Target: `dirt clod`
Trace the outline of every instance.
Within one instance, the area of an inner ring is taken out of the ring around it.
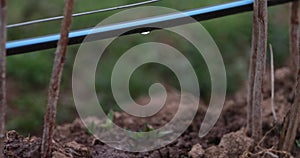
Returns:
[[[188,155],[193,158],[202,158],[204,156],[204,152],[205,152],[202,147],[198,142],[197,144],[192,147],[191,151],[189,151]]]
[[[243,152],[248,150],[255,145],[253,139],[250,138],[246,136],[244,129],[242,129],[239,131],[230,133],[223,136],[219,145],[218,145],[219,147],[224,149],[224,153],[228,156],[231,157],[235,157],[239,156],[243,154]]]
[[[205,155],[204,157],[207,158],[229,158],[229,157],[225,155],[224,150],[223,148],[219,148],[216,146],[213,146],[209,147],[207,150],[206,148]]]
[[[16,157],[27,158],[36,158],[40,157],[40,151],[41,139],[36,137],[28,137],[24,138],[17,133],[17,132],[13,130],[14,131],[9,131],[6,136],[5,144],[6,144],[4,148],[4,153],[7,157],[18,158]]]

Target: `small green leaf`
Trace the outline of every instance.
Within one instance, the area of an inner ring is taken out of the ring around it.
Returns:
[[[111,121],[113,121],[114,115],[114,111],[112,110],[110,110],[108,114],[108,119]]]
[[[95,122],[93,121],[89,126],[87,129],[87,131],[88,135],[92,135],[96,128]]]
[[[300,148],[300,141],[298,140],[295,141],[297,147]]]
[[[108,129],[112,129],[113,124],[114,112],[113,110],[110,110],[107,116],[108,117],[105,123],[101,124],[100,123],[100,127],[102,127]]]
[[[156,130],[150,125],[148,124],[147,123],[143,132],[148,132]]]

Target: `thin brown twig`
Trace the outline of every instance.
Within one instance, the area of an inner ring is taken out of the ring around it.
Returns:
[[[258,143],[257,146],[261,146],[261,145],[268,135],[274,130],[275,130],[276,126],[277,125],[273,126],[270,130],[268,130]]]
[[[278,158],[279,156],[275,154],[271,153],[273,152],[268,151],[266,152],[265,153],[265,154],[270,156],[274,158]]]
[[[56,115],[58,98],[59,98],[59,93],[60,85],[66,54],[68,40],[68,36],[72,20],[72,14],[74,2],[74,0],[65,0],[64,18],[62,23],[61,30],[60,39],[57,46],[52,73],[49,89],[48,96],[47,110],[45,115],[44,124],[43,137],[42,142],[41,153],[43,158],[50,157],[51,157],[52,144],[55,124]]]
[[[262,144],[263,142],[266,138],[273,130],[277,128],[276,126],[273,126],[270,130],[265,133],[265,134],[259,142],[258,144],[254,147],[259,149],[260,150],[255,153],[253,153],[249,151],[245,151],[242,156],[243,157],[245,158],[250,157],[257,157],[264,154],[267,154],[273,157],[280,155],[283,155],[291,157],[293,156],[288,152],[282,150],[278,150],[274,149],[274,146],[270,148],[267,149],[267,148],[262,147]]]
[[[5,120],[7,103],[6,98],[6,42],[7,38],[6,27],[6,0],[0,0],[0,46],[0,157],[4,157],[3,148],[4,150],[4,144],[5,126]]]
[[[249,151],[245,151],[242,156],[243,158],[254,157],[258,157],[258,156],[267,154],[268,155],[274,157],[279,156],[277,157],[284,156],[292,157],[292,156],[289,152],[282,150],[278,150],[274,149],[275,144],[270,148],[264,148],[262,145],[262,144],[265,140],[267,136],[271,134],[271,132],[275,130],[278,127],[275,125],[270,129],[268,130],[257,144],[256,143],[255,149],[257,149],[259,150],[254,153]]]
[[[253,153],[249,151],[244,152],[242,156],[242,157],[246,158],[251,157],[258,157],[260,155],[266,154],[270,155],[271,152],[272,154],[278,156],[276,155],[281,155],[291,157],[293,156],[288,152],[279,150],[276,150],[272,148],[268,149],[262,148],[259,152]],[[274,154],[275,153],[277,154]]]
[[[289,34],[290,42],[289,46],[290,52],[290,61],[291,61],[289,65],[293,75],[294,74],[295,74],[294,77],[295,82],[297,78],[297,73],[299,65],[299,55],[298,51],[299,35],[299,2],[297,1],[295,1],[290,4],[290,30]]]

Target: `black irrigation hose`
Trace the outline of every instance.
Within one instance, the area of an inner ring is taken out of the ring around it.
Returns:
[[[238,1],[204,8],[185,11],[184,14],[178,13],[171,14],[167,15],[145,19],[141,19],[134,22],[127,22],[120,24],[113,24],[108,27],[104,26],[104,27],[97,28],[97,31],[93,30],[92,32],[97,32],[91,34],[96,36],[95,40],[104,39],[114,37],[121,31],[128,30],[132,30],[123,35],[130,34],[139,33],[143,32],[150,31],[158,28],[152,28],[153,24],[159,24],[160,26],[169,27],[181,25],[185,22],[185,17],[192,17],[198,21],[201,21],[221,17],[234,14],[253,10],[253,0],[242,0]],[[16,41],[8,42],[6,46],[8,55],[12,55],[19,54],[52,48],[55,48],[59,39],[59,34],[54,34],[56,35],[51,35],[21,40]],[[69,45],[81,43],[87,35],[90,35],[92,29],[86,29],[84,30],[74,31],[69,34]],[[295,0],[269,0],[268,3],[269,6],[277,5],[293,1]]]

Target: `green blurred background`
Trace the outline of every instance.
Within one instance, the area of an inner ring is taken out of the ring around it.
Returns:
[[[7,60],[8,92],[8,103],[9,107],[8,111],[7,126],[8,130],[14,129],[25,135],[30,134],[40,134],[43,122],[43,116],[45,111],[48,85],[51,73],[55,48],[50,50],[39,51],[21,55],[10,56]],[[251,42],[251,38],[252,16],[251,12],[244,13],[201,22],[215,40],[222,54],[227,71],[228,91],[228,96],[244,85],[247,75]],[[158,31],[154,31],[153,36],[149,37],[138,35],[132,35],[120,38],[115,41],[115,45],[109,48],[105,57],[105,61],[101,63],[103,67],[97,70],[96,79],[96,86],[97,92],[101,98],[101,102],[106,110],[113,108],[117,109],[111,95],[109,78],[113,64],[123,52],[137,44],[153,40],[164,42],[175,46],[183,52],[184,52],[196,70],[201,88],[201,97],[205,99],[209,98],[210,86],[210,80],[206,66],[201,56],[197,56],[194,48],[187,43],[179,40],[179,37],[172,37],[172,41],[168,35]],[[8,0],[8,24],[17,23],[32,20],[61,15],[63,11],[64,0]],[[273,45],[276,67],[283,66],[288,55],[288,4],[269,8],[269,42]],[[178,86],[176,78],[167,68],[158,65],[146,64],[136,71],[133,75],[130,84],[130,91],[132,96],[136,98],[140,96],[147,95],[149,85],[157,81],[163,82],[174,87]],[[72,121],[77,115],[72,96],[71,79],[73,62],[79,45],[75,45],[68,47],[68,54],[62,80],[61,94],[58,107],[57,120],[58,124]],[[57,33],[60,31],[60,25],[61,21],[56,21],[22,27],[9,29],[8,36],[9,41]],[[167,7],[179,10],[185,10],[230,2],[229,0],[203,0],[205,1],[193,0],[186,1],[180,0],[162,0],[151,5]],[[84,1],[76,1],[74,13],[138,2],[138,0],[86,0]],[[107,17],[122,10],[118,10],[75,18],[73,18],[72,30],[87,28],[94,26]]]

